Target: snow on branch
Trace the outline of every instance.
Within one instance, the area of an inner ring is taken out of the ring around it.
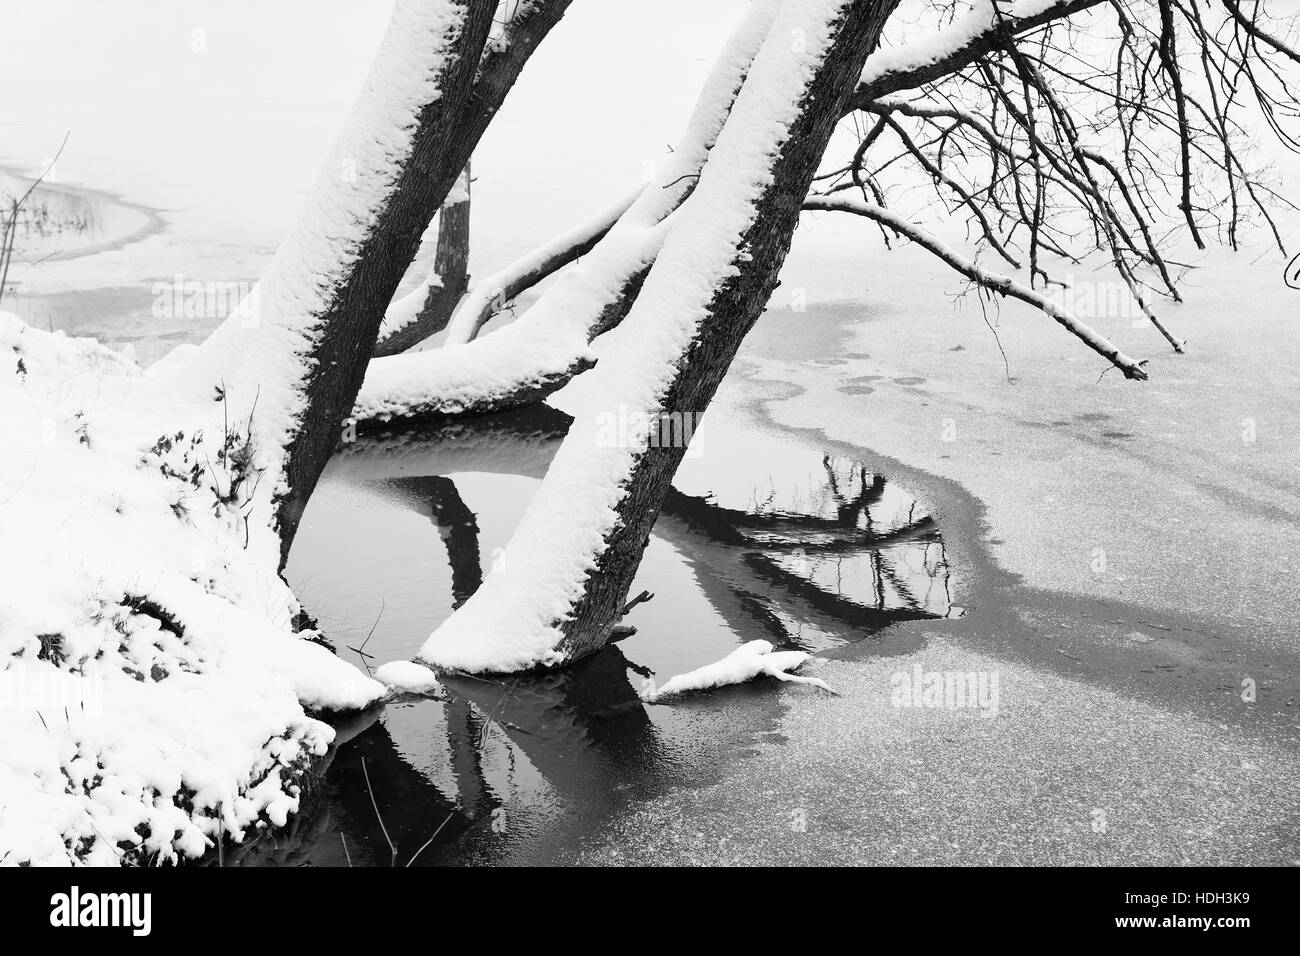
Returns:
[[[536,285],[565,266],[591,251],[630,207],[643,190],[639,188],[591,219],[538,247],[475,286],[457,308],[447,328],[447,344],[464,344],[473,340],[492,317],[507,308],[519,294]]]
[[[1104,0],[1028,0],[1002,5],[1000,11],[992,0],[977,0],[971,10],[955,18],[947,25],[897,46],[884,46],[868,59],[860,84],[849,109],[860,109],[883,96],[919,88],[965,68],[982,56],[1001,48],[1007,35],[1024,35],[1044,25],[1098,5]]]

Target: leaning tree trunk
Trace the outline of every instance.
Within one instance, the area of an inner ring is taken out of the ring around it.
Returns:
[[[780,0],[753,0],[710,72],[681,139],[637,194],[497,273],[467,297],[452,318],[443,348],[381,358],[371,363],[352,415],[359,430],[378,427],[395,420],[437,419],[449,415],[482,414],[537,402],[595,363],[590,341],[619,322],[630,306],[670,228],[667,220],[690,193],[781,5]],[[478,340],[477,331],[505,301],[580,254],[583,260],[564,272],[518,320]]]
[[[255,437],[270,501],[259,511],[276,529],[283,564],[306,504],[328,459],[338,445],[341,425],[352,409],[387,308],[428,227],[532,52],[563,14],[570,0],[541,0],[519,10],[488,47],[496,0],[398,0],[370,77],[299,220],[254,293],[252,306],[223,324],[193,357],[162,362],[160,387],[193,395],[217,391],[234,411],[229,419],[254,418]]]
[[[706,410],[743,340],[764,309],[775,287],[798,221],[801,206],[843,107],[852,95],[868,54],[876,47],[884,24],[897,0],[856,0],[838,5],[829,44],[801,99],[799,114],[772,163],[770,182],[755,201],[755,221],[736,247],[735,272],[716,288],[699,331],[682,355],[679,370],[656,410],[664,415],[699,416]],[[619,618],[654,523],[687,447],[688,432],[673,440],[648,446],[635,460],[616,511],[619,522],[598,557],[585,593],[563,625],[563,655],[570,660],[603,648]],[[739,100],[728,123],[742,123],[746,116]],[[776,25],[772,42],[791,42]]]
[[[436,665],[473,669],[505,670],[566,662],[603,648],[619,618],[654,520],[685,451],[686,434],[664,447],[643,433],[612,441],[605,431],[612,416],[654,423],[662,415],[691,421],[707,407],[743,339],[767,303],[787,253],[803,199],[834,128],[896,0],[803,0],[785,4],[763,43],[690,198],[686,201],[617,338],[620,346],[596,368],[603,402],[580,415],[509,546],[482,588],[425,643],[419,658]]]

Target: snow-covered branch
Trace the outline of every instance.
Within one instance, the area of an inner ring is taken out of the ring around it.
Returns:
[[[772,643],[765,640],[754,640],[744,644],[719,661],[673,677],[658,688],[646,687],[640,696],[647,702],[656,702],[681,694],[744,683],[760,676],[770,676],[780,681],[814,686],[833,693],[832,688],[819,678],[794,675],[788,672],[800,667],[812,657],[805,651],[776,651]]]
[[[474,287],[456,309],[448,326],[446,344],[464,344],[473,340],[492,317],[508,307],[516,297],[590,251],[602,239],[629,208],[643,190],[639,188],[632,193],[588,221],[558,236],[513,262]]]
[[[1012,277],[984,269],[973,260],[963,256],[896,212],[855,198],[809,197],[804,204],[805,210],[846,212],[872,219],[907,237],[932,253],[971,281],[992,293],[1009,296],[1021,300],[1045,313],[1122,371],[1126,378],[1144,380],[1148,378],[1142,363],[1128,356],[1101,334],[1042,293],[1019,282]]]
[[[882,47],[868,59],[858,88],[848,106],[848,110],[862,109],[881,97],[922,87],[969,66],[982,56],[1004,47],[1007,35],[1023,35],[1052,22],[1101,4],[1104,0],[1023,0],[1002,6],[1000,16],[992,0],[979,0],[972,9],[942,28],[900,45]]]

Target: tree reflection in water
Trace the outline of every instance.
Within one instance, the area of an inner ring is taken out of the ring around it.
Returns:
[[[502,676],[446,675],[444,699],[399,701],[343,724],[299,815],[285,828],[224,849],[220,862],[230,865],[416,865],[495,859],[542,827],[560,826],[544,806],[561,807],[577,838],[620,800],[673,775],[673,748],[632,683],[645,673],[616,644],[561,671]],[[800,491],[756,480],[750,501],[721,503],[710,497],[671,492],[653,532],[685,557],[701,593],[734,634],[767,638],[782,648],[820,650],[869,636],[896,622],[951,614],[948,564],[936,524],[911,497],[858,462],[825,454],[819,463],[820,480]],[[484,573],[477,518],[462,498],[454,476],[485,472],[542,477],[569,424],[568,416],[546,406],[464,422],[366,435],[338,452],[324,479],[382,483],[436,526],[451,568],[451,606],[458,607],[481,584]],[[548,797],[517,811],[508,804],[513,782],[525,777]],[[728,702],[770,699],[761,688],[741,687],[718,692]],[[636,613],[656,614],[654,603]]]

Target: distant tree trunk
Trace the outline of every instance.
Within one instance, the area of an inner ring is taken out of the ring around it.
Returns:
[[[457,197],[458,201],[444,205],[439,214],[439,231],[436,245],[434,266],[441,280],[441,288],[431,291],[416,321],[428,325],[430,335],[445,327],[457,303],[467,290],[469,280],[468,265],[470,246],[470,167],[466,165],[463,198]]]
[[[467,291],[469,283],[468,264],[470,245],[470,166],[466,165],[462,179],[464,186],[442,206],[438,213],[438,230],[433,263],[428,281],[415,291],[423,297],[412,319],[386,336],[382,333],[374,351],[375,358],[398,354],[446,328],[457,306]]]

